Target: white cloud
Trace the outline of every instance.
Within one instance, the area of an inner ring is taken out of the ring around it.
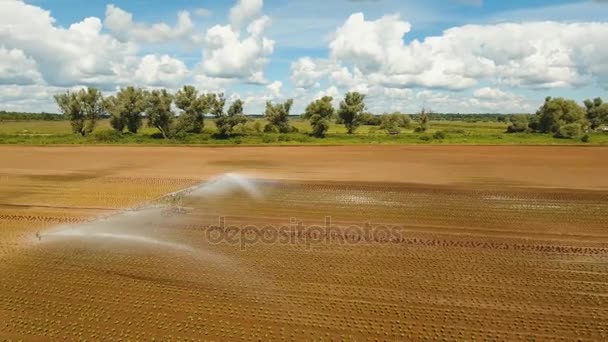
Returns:
[[[363,13],[357,13],[350,16],[343,25],[337,29],[334,40],[330,42],[329,46],[332,58],[344,62],[345,64],[354,65],[364,72],[373,72],[378,71],[394,62],[394,59],[400,56],[404,46],[402,38],[410,29],[409,23],[400,20],[399,15],[392,15],[386,16],[374,21],[366,21],[364,17]]]
[[[0,84],[11,84],[24,85],[42,83],[42,77],[38,70],[36,61],[29,57],[27,57],[23,51],[18,49],[7,49],[1,46],[0,47]]]
[[[264,16],[253,19],[248,12],[247,20],[242,19],[244,11],[249,9],[250,1],[240,1],[231,12],[231,20],[234,21],[233,16],[238,16],[240,24],[249,22],[244,33],[237,25],[216,25],[208,30],[205,37],[206,46],[203,54],[202,69],[207,76],[220,78],[243,79],[250,83],[261,84],[267,83],[263,74],[263,70],[268,61],[268,57],[274,52],[274,41],[264,36],[264,31],[270,23],[270,17]],[[258,10],[251,12],[258,14]],[[233,13],[242,13],[237,15]]]
[[[238,0],[237,4],[231,8],[230,13],[230,24],[235,30],[239,30],[244,27],[250,24],[250,22],[261,15],[263,4],[263,0]]]
[[[356,13],[349,17],[344,24],[337,29],[333,39],[329,44],[329,59],[302,58],[291,64],[291,80],[295,86],[307,88],[324,80],[344,91],[356,90],[367,94],[371,104],[378,98],[392,98],[381,89],[428,89],[458,91],[473,89],[481,83],[494,86],[475,90],[472,98],[444,93],[426,99],[446,109],[448,104],[454,107],[449,111],[457,111],[460,105],[464,111],[471,109],[509,111],[530,108],[529,102],[498,89],[498,86],[533,89],[564,88],[599,85],[608,88],[608,47],[603,42],[608,35],[608,23],[570,23],[548,22],[511,23],[485,25],[467,25],[448,29],[441,35],[406,43],[403,38],[410,30],[409,24],[396,15],[388,15],[376,20],[366,20],[362,13]]]
[[[290,66],[291,74],[290,79],[296,87],[305,88],[309,88],[317,85],[319,80],[327,75],[334,66],[332,66],[330,61],[326,60],[314,60],[308,57],[303,57],[291,63],[291,68]]]
[[[178,12],[177,21],[173,28],[164,23],[159,23],[150,25],[134,22],[132,14],[127,12],[112,4],[106,6],[106,16],[104,21],[104,25],[112,34],[116,38],[123,42],[129,41],[149,43],[159,43],[176,40],[187,40],[195,42],[200,42],[201,38],[193,33],[195,28],[191,20],[189,12],[185,11]]]
[[[422,41],[415,40],[409,44],[404,43],[403,38],[410,26],[396,15],[385,16],[377,20],[365,21],[363,14],[359,13],[351,16],[336,32],[335,38],[330,44],[331,58],[352,70],[358,70],[374,84],[382,84],[388,87],[420,87],[459,90],[473,87],[481,80],[488,80],[496,83],[534,88],[549,88],[577,86],[592,80],[607,86],[608,69],[603,61],[608,57],[608,50],[602,42],[608,35],[608,23],[565,23],[549,22],[511,23],[491,25],[467,25],[446,30],[441,36],[429,37]]]
[[[281,93],[282,83],[281,81],[275,81],[267,85],[267,88],[270,92],[271,96],[276,98],[280,97]]]
[[[184,81],[188,74],[188,70],[185,64],[180,60],[171,57],[167,55],[158,56],[156,55],[145,55],[142,59],[135,73],[135,78],[144,84],[155,86],[163,85],[174,86],[179,86],[180,83]]]
[[[473,94],[475,98],[482,99],[490,99],[488,100],[497,99],[503,99],[509,96],[504,92],[499,89],[495,88],[487,87],[486,87],[475,90]]]
[[[130,58],[135,54],[136,49],[134,45],[127,43],[121,43],[108,35],[101,33],[101,21],[94,17],[85,18],[83,21],[73,24],[66,29],[55,25],[55,19],[51,17],[50,13],[38,7],[19,1],[0,1],[0,41],[5,48],[11,50],[15,49],[20,51],[29,59],[36,62],[39,72],[47,83],[54,85],[92,84],[101,85],[112,83],[117,75],[120,66],[130,62]]]
[[[193,13],[196,15],[200,17],[208,17],[212,15],[212,11],[208,9],[204,8],[198,8],[193,11]]]

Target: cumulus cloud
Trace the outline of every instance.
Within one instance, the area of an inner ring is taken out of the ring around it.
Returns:
[[[189,71],[184,63],[180,60],[173,58],[168,55],[156,56],[158,55],[145,55],[142,59],[135,73],[135,78],[144,84],[154,86],[178,86],[187,76]]]
[[[324,80],[342,89],[368,92],[375,87],[403,89],[417,88],[456,91],[472,89],[482,82],[498,86],[540,89],[577,87],[583,85],[596,85],[608,87],[608,47],[602,42],[608,35],[608,23],[572,23],[550,22],[508,23],[488,25],[467,25],[448,29],[441,35],[406,43],[404,39],[411,26],[397,15],[387,15],[375,20],[367,20],[362,13],[354,13],[336,31],[333,39],[329,44],[329,55],[327,59],[300,58],[291,65],[291,80],[296,87],[310,87]],[[499,89],[483,88],[475,91],[475,99],[505,98]]]
[[[16,49],[7,49],[3,47],[0,47],[0,84],[8,84],[25,85],[42,83],[42,77],[38,70],[36,61],[26,55],[22,50]]]
[[[237,4],[231,8],[229,16],[230,16],[230,23],[232,27],[236,30],[246,26],[253,20],[261,15],[263,4],[263,0],[238,0]]]
[[[274,52],[274,41],[264,36],[264,32],[270,23],[270,18],[266,16],[261,16],[255,19],[251,16],[260,12],[251,10],[251,4],[258,6],[258,1],[240,0],[231,12],[231,25],[215,25],[207,31],[205,38],[205,49],[203,54],[202,69],[207,76],[213,77],[235,79],[243,79],[250,83],[259,84],[267,83],[263,75],[263,69],[268,61],[268,57]],[[244,31],[240,29],[240,24],[249,23]],[[236,21],[239,25],[235,25],[235,16],[240,18]]]
[[[55,25],[55,19],[51,17],[50,12],[21,1],[0,1],[0,42],[7,49],[18,50],[37,64],[40,73],[46,82],[53,85],[61,85],[70,86],[76,83],[83,84],[107,84],[113,82],[119,66],[130,62],[130,58],[136,53],[136,47],[129,43],[122,43],[110,36],[101,32],[102,25],[100,19],[93,17],[87,18],[66,28]]]
[[[267,85],[267,89],[269,90],[271,95],[276,98],[279,97],[280,97],[281,93],[282,83],[281,81],[275,81]]]
[[[134,22],[132,14],[112,4],[106,6],[106,16],[104,22],[104,26],[111,32],[114,37],[123,42],[130,41],[149,43],[159,43],[176,40],[187,40],[195,42],[200,42],[201,38],[193,33],[195,28],[191,20],[189,12],[185,11],[178,12],[177,21],[174,28],[164,23],[159,23],[150,25]],[[202,13],[199,8],[197,14]]]
[[[328,61],[316,60],[316,61],[308,57],[303,57],[291,63],[291,74],[290,78],[296,87],[308,88],[318,84],[318,80],[327,75],[331,67]]]

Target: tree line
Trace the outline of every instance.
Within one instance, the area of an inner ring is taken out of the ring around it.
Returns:
[[[143,125],[145,116],[148,127],[155,127],[163,138],[170,139],[189,134],[199,134],[203,132],[206,116],[214,117],[218,137],[228,137],[242,131],[237,128],[252,120],[243,114],[244,101],[237,99],[225,110],[226,100],[223,93],[201,93],[193,86],[185,86],[173,94],[164,89],[148,91],[140,88],[128,87],[122,89],[112,96],[104,97],[98,89],[88,88],[57,95],[54,98],[61,112],[70,121],[73,132],[85,136],[93,132],[98,121],[103,117],[109,116],[111,127],[118,133],[128,132],[137,133]],[[418,114],[411,116],[397,112],[377,116],[366,111],[365,95],[358,92],[347,92],[336,109],[333,105],[334,97],[325,96],[308,104],[302,117],[310,122],[313,137],[325,137],[332,121],[344,125],[348,134],[353,134],[362,125],[377,125],[388,134],[399,134],[403,128],[413,128],[417,132],[429,131],[431,120],[446,117],[423,108]],[[571,100],[547,97],[544,103],[534,115],[510,115],[509,120],[508,133],[529,132],[552,133],[555,137],[574,138],[608,123],[608,105],[599,98],[584,101],[584,107]],[[264,114],[267,124],[263,127],[256,121],[256,131],[271,133],[297,133],[297,128],[290,124],[290,120],[293,98],[280,103],[266,102]],[[495,114],[484,114],[481,119],[493,118]]]
[[[244,101],[237,99],[225,111],[226,101],[223,93],[200,93],[194,86],[185,86],[174,94],[163,89],[150,91],[133,87],[123,88],[114,95],[105,98],[97,88],[88,88],[77,91],[69,91],[54,97],[59,109],[70,122],[73,132],[85,136],[92,133],[100,119],[109,115],[111,127],[118,133],[128,132],[137,133],[144,124],[144,117],[147,118],[147,125],[156,128],[165,140],[187,134],[199,134],[203,132],[206,115],[212,115],[215,119],[218,137],[228,137],[233,135],[237,126],[244,124],[250,119],[243,114]],[[308,105],[302,117],[310,121],[313,137],[323,137],[327,133],[331,121],[337,116],[339,122],[345,126],[349,134],[353,134],[361,124],[369,123],[371,114],[365,112],[365,95],[357,92],[348,92],[336,110],[333,106],[333,98],[329,96],[313,101]],[[289,118],[294,99],[289,99],[281,103],[266,102],[264,117],[268,122],[263,128],[264,133],[288,133],[297,132],[297,128],[291,125]],[[407,127],[411,121],[409,116],[397,113],[378,118],[380,125],[388,132],[398,132],[401,127]]]
[[[604,125],[608,125],[608,103],[604,103],[601,98],[590,99],[584,101],[584,106],[580,106],[576,101],[563,98],[557,98],[547,97],[544,103],[537,111],[535,115],[513,115],[510,119],[510,124],[507,130],[508,133],[527,132],[552,133],[554,137],[571,139],[579,137],[585,133],[599,128]],[[588,135],[584,135],[583,139],[588,139]]]
[[[36,120],[47,121],[60,121],[65,120],[65,117],[61,115],[49,113],[38,113],[16,112],[10,112],[2,110],[0,113],[0,122],[5,121],[32,121]]]

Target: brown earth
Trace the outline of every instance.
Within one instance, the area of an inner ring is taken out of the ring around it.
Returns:
[[[38,147],[0,146],[0,339],[67,339],[186,340],[419,340],[432,339],[461,340],[606,340],[608,332],[608,149],[599,147],[455,146],[237,147],[224,148],[148,147]],[[259,201],[241,192],[222,195],[186,196],[182,199],[187,212],[144,211],[91,221],[96,217],[141,204],[225,172],[251,174],[265,180],[256,186],[265,198]],[[120,239],[46,236],[74,228],[119,235]]]

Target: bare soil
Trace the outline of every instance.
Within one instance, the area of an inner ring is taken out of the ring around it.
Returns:
[[[608,336],[608,230],[608,148],[501,146],[393,146],[214,148],[176,147],[40,147],[0,146],[0,338],[20,340],[60,339],[197,340],[475,340],[606,340]],[[264,180],[258,186],[264,197],[257,200],[241,192],[215,196],[186,196],[182,202],[188,213],[160,212],[107,220],[95,219],[193,185],[225,172],[247,173]],[[117,234],[137,234],[166,244],[151,245],[121,240],[68,238],[46,239],[45,232],[86,225],[101,225]]]

